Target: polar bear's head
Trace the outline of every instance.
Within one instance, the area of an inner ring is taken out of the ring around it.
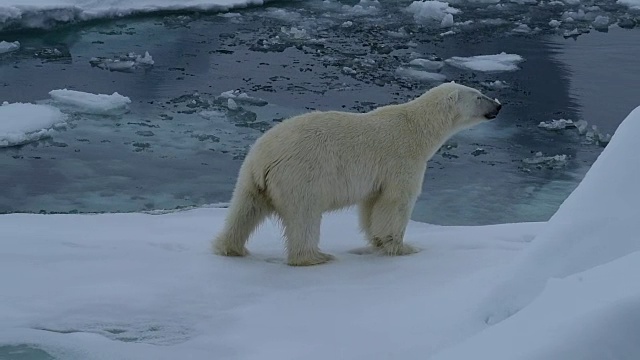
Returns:
[[[453,114],[455,114],[453,121],[455,122],[454,127],[460,129],[467,128],[486,121],[496,118],[502,107],[499,101],[491,99],[476,89],[452,82],[440,85],[432,90],[436,93],[441,96],[440,100],[445,102],[445,108]]]

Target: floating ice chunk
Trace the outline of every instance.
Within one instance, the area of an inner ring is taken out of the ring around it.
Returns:
[[[120,95],[116,92],[110,95],[106,94],[96,94],[64,89],[54,90],[49,92],[52,99],[58,103],[74,107],[76,112],[91,114],[106,115],[116,115],[128,110],[128,104],[132,103],[128,97]]]
[[[522,160],[525,163],[531,165],[535,165],[539,168],[545,167],[554,169],[559,168],[566,166],[569,156],[564,154],[557,155],[553,156],[544,156],[542,152],[537,152],[534,157],[530,158],[526,158]]]
[[[415,80],[431,82],[442,82],[446,80],[446,76],[443,74],[424,71],[408,68],[403,67],[399,67],[396,71],[396,75],[401,77],[415,79]]]
[[[18,41],[12,42],[0,41],[0,54],[11,52],[19,49],[20,48],[20,44]]]
[[[507,54],[503,52],[502,53],[493,55],[484,55],[468,57],[452,57],[444,61],[448,64],[455,67],[466,70],[486,72],[514,71],[519,69],[518,65],[515,65],[525,60],[522,56],[515,54]]]
[[[569,22],[568,18],[571,18],[571,22],[576,20],[581,21],[586,19],[586,14],[583,9],[579,9],[577,12],[571,11],[565,11],[562,15],[562,19]]]
[[[39,140],[50,135],[52,129],[61,126],[67,118],[59,109],[52,106],[46,105],[40,105],[25,103],[12,103],[4,102],[0,107],[0,147],[6,147],[19,145]]]
[[[451,15],[451,20],[453,20],[452,15],[460,13],[459,9],[451,7],[447,2],[435,1],[430,1],[415,1],[406,8],[405,11],[412,13],[416,22],[421,23],[437,22],[442,23],[447,15]]]
[[[551,20],[548,24],[550,24],[548,25],[554,28],[558,28],[561,24],[561,22],[557,20],[553,19],[555,20]]]
[[[452,35],[456,34],[456,32],[452,30],[451,30],[444,32],[439,34],[439,35],[444,37],[445,36]]]
[[[517,27],[512,30],[512,32],[519,33],[531,33],[532,31],[530,27],[528,25],[524,24],[519,24]]]
[[[129,57],[135,59],[134,61],[139,64],[150,65],[154,65],[154,61],[152,57],[147,50],[144,55],[145,56],[138,55],[134,53],[129,53]]]
[[[341,9],[346,13],[349,13],[353,15],[372,15],[376,14],[379,10],[378,8],[379,4],[379,0],[360,0],[359,3],[353,6],[343,5]]]
[[[225,99],[232,99],[236,102],[245,103],[250,105],[263,106],[268,104],[267,101],[260,98],[249,96],[248,94],[236,89],[237,90],[232,90],[226,91],[220,94],[219,97]]]
[[[584,133],[585,135],[588,125],[588,123],[584,120],[579,120],[575,122],[576,127],[578,130],[579,134],[583,135]]]
[[[353,75],[357,74],[357,71],[349,67],[343,67],[342,69],[342,73],[349,75]]]
[[[90,65],[106,70],[122,72],[129,72],[139,67],[146,67],[154,65],[154,61],[151,55],[146,51],[144,57],[133,52],[131,52],[126,55],[113,59],[98,57],[94,57],[90,59]]]
[[[226,118],[226,114],[224,112],[215,110],[206,110],[198,113],[200,116],[206,119],[225,118]]]
[[[500,80],[496,80],[491,82],[492,81],[482,82],[481,84],[486,87],[492,89],[498,89],[507,88],[508,86],[509,85],[505,82]]]
[[[538,127],[548,130],[561,130],[569,128],[575,128],[576,124],[571,120],[567,119],[561,119],[555,120],[555,119],[548,122],[539,122]]]
[[[570,31],[565,31],[563,35],[563,37],[567,38],[570,37],[576,37],[580,35],[581,35],[581,31],[576,28]]]
[[[230,110],[237,110],[238,108],[238,106],[236,102],[232,98],[228,98],[227,103],[227,108]]]
[[[444,65],[444,61],[437,61],[426,59],[420,58],[416,58],[418,59],[410,60],[409,65],[422,68],[426,70],[435,71],[442,69]]]
[[[287,38],[299,40],[300,39],[306,39],[310,37],[305,29],[300,29],[296,27],[290,27],[288,30],[285,26],[281,27],[281,31]]]
[[[609,25],[610,20],[608,16],[597,16],[594,20],[592,24],[595,29],[598,30],[607,30]]]
[[[341,27],[346,28],[351,27],[353,26],[353,22],[351,21],[346,21],[341,24]]]
[[[218,14],[218,16],[226,18],[235,18],[242,17],[241,13],[229,12],[227,13]]]
[[[454,22],[453,15],[447,12],[441,22],[441,27],[450,27],[454,25]]]
[[[640,10],[640,0],[618,0],[617,3],[627,6],[632,9]]]

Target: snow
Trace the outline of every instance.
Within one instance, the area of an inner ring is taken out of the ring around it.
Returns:
[[[421,23],[426,23],[435,22],[439,23],[443,26],[448,25],[449,23],[453,24],[453,15],[461,12],[460,10],[452,7],[447,2],[435,1],[413,1],[406,9],[407,12],[412,13],[416,22]]]
[[[467,57],[452,57],[444,61],[450,65],[461,69],[474,71],[487,72],[491,72],[514,71],[520,68],[516,65],[525,60],[522,56],[515,54],[509,54],[502,52],[500,54],[490,55],[483,55]]]
[[[66,120],[66,116],[56,108],[48,105],[40,105],[25,103],[9,103],[5,102],[0,107],[0,148],[20,145],[38,140],[48,136],[54,127],[61,125]]]
[[[17,41],[14,42],[0,41],[0,54],[11,52],[19,49],[21,44]]]
[[[7,27],[48,28],[58,23],[72,22],[103,18],[114,18],[136,14],[164,11],[195,10],[200,11],[227,11],[231,9],[240,8],[252,5],[263,5],[265,0],[183,0],[179,1],[171,0],[139,0],[133,1],[111,0],[92,1],[82,0],[0,0],[0,30]]]
[[[281,232],[274,222],[266,222],[250,243],[251,256],[247,258],[224,258],[210,254],[210,240],[222,226],[226,209],[201,208],[159,215],[143,214],[59,215],[13,214],[0,216],[3,250],[0,254],[0,319],[0,355],[3,345],[29,344],[65,359],[85,359],[89,353],[92,359],[202,359],[210,357],[229,359],[321,359],[334,358],[338,348],[342,358],[363,359],[386,357],[413,358],[417,352],[429,355],[485,325],[471,321],[468,311],[487,290],[486,286],[517,251],[523,248],[541,227],[541,223],[471,227],[443,227],[411,222],[406,235],[408,241],[424,250],[411,256],[396,258],[354,254],[349,252],[364,245],[354,211],[336,213],[323,217],[321,249],[338,256],[336,261],[320,267],[294,268],[285,265]]]
[[[62,89],[58,90],[53,90],[49,92],[52,99],[58,103],[71,106],[76,112],[103,115],[116,114],[126,110],[131,101],[128,97],[123,96],[116,92],[110,95],[106,94],[94,94],[72,90]]]

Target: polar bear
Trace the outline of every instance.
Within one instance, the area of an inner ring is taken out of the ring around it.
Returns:
[[[260,223],[268,216],[276,215],[283,225],[288,265],[301,266],[321,264],[334,259],[332,255],[321,252],[319,246],[322,213],[358,205],[360,227],[374,252],[389,255],[405,255],[417,252],[415,248],[403,242],[403,236],[416,200],[421,190],[427,162],[448,138],[460,131],[496,117],[502,105],[473,88],[452,82],[442,84],[403,104],[383,106],[366,113],[355,113],[335,111],[315,111],[289,118],[267,131],[253,144],[241,166],[223,230],[213,241],[213,253],[225,256],[244,256],[248,254],[245,244]]]

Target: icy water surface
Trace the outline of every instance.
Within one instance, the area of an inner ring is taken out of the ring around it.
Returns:
[[[499,119],[457,135],[439,151],[430,163],[412,219],[439,224],[479,224],[547,220],[584,175],[603,147],[592,136],[573,129],[551,131],[537,127],[540,122],[555,119],[585,120],[605,134],[612,133],[627,113],[639,103],[638,93],[631,91],[639,81],[636,60],[640,55],[638,30],[613,27],[606,33],[590,30],[594,15],[563,24],[558,31],[548,24],[550,19],[566,19],[569,9],[508,3],[501,7],[472,5],[455,19],[454,34],[440,35],[450,29],[425,25],[403,10],[409,3],[336,2],[309,1],[277,4],[225,14],[169,14],[71,25],[44,32],[0,33],[0,40],[20,41],[21,49],[0,56],[0,101],[50,103],[48,91],[65,88],[95,93],[119,93],[132,99],[129,113],[112,116],[87,115],[62,107],[71,116],[66,129],[55,132],[50,138],[21,146],[0,148],[0,212],[105,212],[171,209],[229,201],[239,167],[250,144],[265,130],[286,117],[313,109],[366,111],[381,105],[409,100],[438,83],[400,76],[396,70],[415,58],[447,59],[451,57],[511,53],[525,58],[516,71],[491,73],[469,71],[446,65],[439,71],[448,79],[479,88],[506,105]],[[105,69],[105,61],[134,53],[142,55],[148,50],[156,63],[122,72]],[[608,11],[622,19],[636,19],[612,4],[592,14]],[[221,94],[234,89],[250,97],[231,103]],[[576,37],[562,36],[577,28],[584,33]]]

